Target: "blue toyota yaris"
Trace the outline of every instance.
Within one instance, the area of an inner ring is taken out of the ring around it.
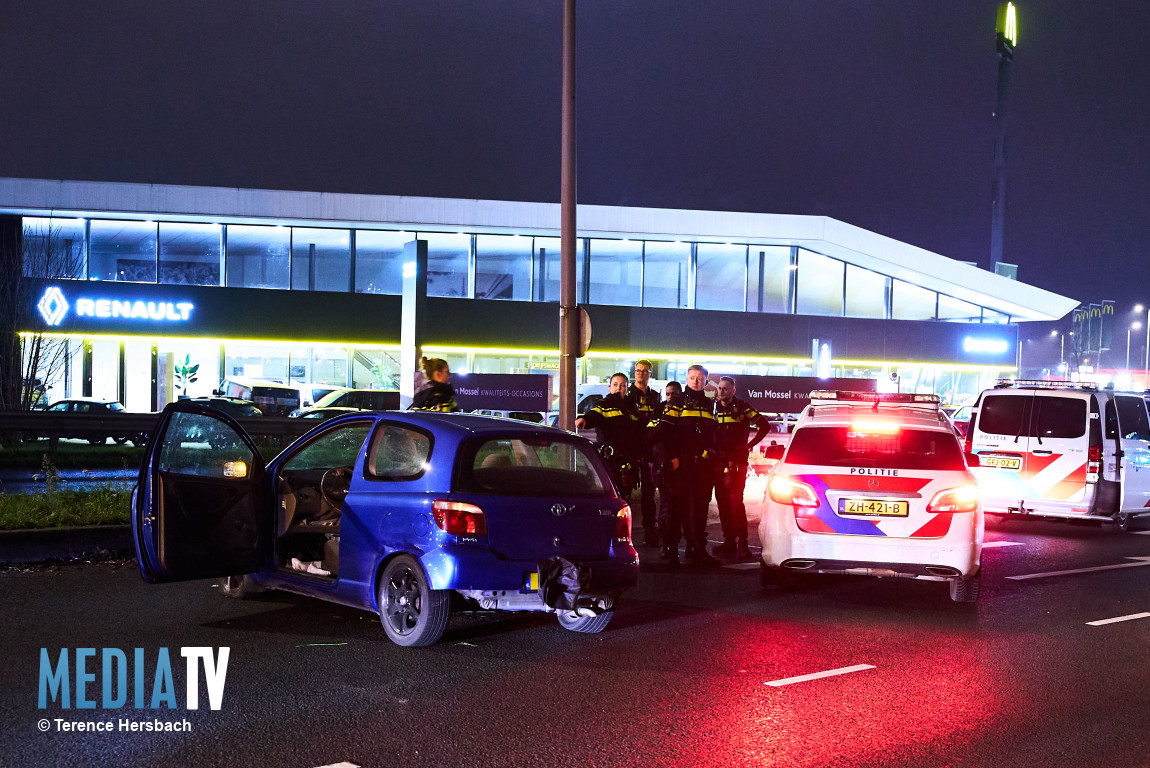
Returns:
[[[617,494],[602,461],[589,441],[553,428],[497,418],[426,412],[359,412],[321,423],[267,464],[243,428],[225,414],[184,401],[166,407],[147,448],[133,500],[133,537],[143,579],[154,582],[222,577],[223,594],[240,598],[265,589],[280,589],[377,612],[389,639],[402,646],[431,645],[444,633],[455,591],[471,606],[486,609],[554,612],[567,630],[598,633],[608,624],[620,594],[637,583],[639,563],[631,538],[630,508]]]

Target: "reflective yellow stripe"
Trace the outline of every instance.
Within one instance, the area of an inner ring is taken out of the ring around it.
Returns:
[[[714,419],[714,415],[710,411],[706,411],[698,409],[691,409],[685,408],[678,414],[683,417],[692,417],[699,418]]]

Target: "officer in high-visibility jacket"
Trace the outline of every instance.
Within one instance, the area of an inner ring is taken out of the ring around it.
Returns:
[[[644,546],[653,546],[661,545],[655,496],[656,485],[654,480],[652,458],[644,439],[638,443],[638,461],[641,517],[644,534]],[[650,360],[642,359],[635,363],[634,372],[635,380],[625,394],[634,408],[641,430],[645,433],[646,427],[657,420],[662,411],[659,393],[648,386],[652,367]]]
[[[686,559],[690,565],[713,566],[719,564],[706,550],[706,530],[708,510],[714,484],[715,422],[712,403],[705,393],[707,370],[698,364],[688,369],[682,405],[668,404],[659,420],[652,429],[650,439],[657,456],[670,470],[671,512],[664,544],[666,560],[676,564],[679,533],[675,526],[676,518],[682,519],[687,542]]]
[[[748,527],[743,497],[747,476],[749,450],[766,436],[770,427],[769,422],[748,403],[735,396],[736,386],[733,377],[723,376],[719,379],[715,408],[716,428],[716,462],[715,494],[724,540],[713,548],[712,554],[735,554],[741,559],[752,559],[747,542]]]
[[[617,488],[625,499],[629,497],[638,479],[637,464],[637,445],[640,438],[639,423],[631,403],[625,396],[629,380],[625,374],[617,372],[610,378],[609,393],[575,422],[576,429],[594,429],[599,433],[601,450]],[[603,451],[602,446],[608,447],[609,451]]]

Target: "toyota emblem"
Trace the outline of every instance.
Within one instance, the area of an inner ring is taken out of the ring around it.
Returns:
[[[552,505],[551,509],[551,513],[556,516],[561,516],[565,514],[569,509],[568,507],[562,504],[556,504]]]

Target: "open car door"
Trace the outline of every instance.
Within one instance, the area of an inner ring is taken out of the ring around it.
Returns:
[[[166,406],[148,443],[132,502],[133,539],[143,580],[154,583],[246,574],[257,570],[264,564],[270,536],[272,510],[264,482],[265,463],[250,438],[232,418],[200,405],[178,402]]]

